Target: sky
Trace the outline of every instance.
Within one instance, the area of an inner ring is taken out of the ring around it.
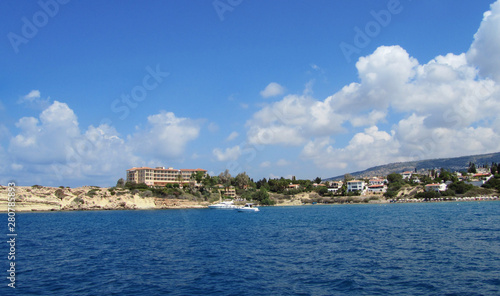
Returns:
[[[228,169],[233,176],[245,172],[254,179],[296,176],[301,179],[326,178],[394,162],[500,152],[500,0],[430,1],[393,0],[313,1],[215,0],[203,1],[96,1],[40,0],[36,1],[0,1],[0,185],[14,180],[18,185],[71,186],[114,186],[119,178],[125,178],[127,169],[140,166],[206,169],[213,176]]]

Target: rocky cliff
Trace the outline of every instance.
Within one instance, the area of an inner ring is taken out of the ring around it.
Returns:
[[[202,208],[207,206],[208,202],[198,202],[186,199],[163,199],[152,197],[143,197],[138,194],[134,194],[125,189],[119,190],[86,186],[77,188],[67,188],[45,187],[36,185],[29,187],[19,186],[15,188],[15,211],[48,211],[71,210],[108,210],[131,209],[157,209],[180,208]],[[9,206],[8,201],[8,188],[5,186],[0,186],[0,212],[6,212]]]

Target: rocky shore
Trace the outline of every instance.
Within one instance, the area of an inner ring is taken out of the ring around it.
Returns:
[[[50,211],[91,210],[115,210],[138,209],[165,209],[188,208],[203,208],[207,206],[209,202],[199,202],[186,199],[161,199],[153,197],[142,197],[139,193],[134,194],[128,190],[111,190],[108,188],[101,188],[89,186],[74,188],[43,187],[35,185],[28,187],[21,186],[15,187],[15,212]],[[7,212],[8,206],[8,191],[6,186],[0,186],[0,212]]]
[[[47,187],[35,185],[30,187],[22,186],[15,187],[15,202],[14,211],[19,212],[52,211],[97,210],[172,209],[207,208],[210,202],[191,196],[180,196],[176,198],[162,198],[147,196],[127,189],[109,188],[101,188],[93,186],[85,186],[76,188],[60,187]],[[314,192],[302,193],[290,196],[281,194],[271,194],[271,198],[276,202],[275,206],[292,206],[324,204],[374,203],[378,204],[389,203],[403,203],[449,201],[463,201],[498,200],[498,196],[457,197],[426,200],[411,197],[424,189],[419,187],[413,188],[408,187],[401,190],[396,199],[386,199],[382,195],[362,196],[322,197]],[[7,212],[9,207],[8,196],[8,187],[0,185],[0,212]],[[245,200],[240,202],[236,204],[244,204]]]

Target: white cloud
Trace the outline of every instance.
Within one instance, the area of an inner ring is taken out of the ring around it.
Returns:
[[[271,83],[267,85],[265,89],[260,92],[260,94],[263,98],[267,98],[276,96],[284,94],[285,90],[284,87],[279,84],[275,82],[271,82]]]
[[[322,69],[318,66],[319,65],[314,64],[310,64],[310,66],[313,70],[317,70],[318,71]]]
[[[311,97],[312,90],[308,88],[303,95],[290,95],[277,102],[262,107],[247,123],[249,142],[270,145],[303,145],[301,156],[307,160],[312,160],[319,168],[343,170],[354,170],[390,162],[493,152],[497,151],[500,137],[500,121],[498,117],[500,110],[500,37],[498,30],[500,23],[500,0],[492,5],[492,11],[487,13],[468,53],[441,55],[422,65],[399,46],[381,46],[368,56],[360,58],[356,64],[360,80],[344,86],[341,90],[323,100],[317,100]],[[357,132],[344,147],[334,144],[335,137],[347,131],[357,131],[359,127],[365,130]],[[379,124],[387,122],[389,118],[401,118],[385,131],[379,129]]]
[[[238,137],[239,135],[239,133],[235,131],[233,131],[226,139],[227,142],[231,141]]]
[[[467,55],[468,60],[474,65],[476,65],[479,69],[480,74],[484,77],[490,77],[497,81],[495,82],[500,82],[500,55],[498,54],[500,51],[500,36],[499,32],[500,24],[500,1],[497,1],[491,5],[491,10],[484,13],[483,20],[478,30],[474,36],[474,41],[471,46]]]
[[[200,129],[200,123],[188,118],[176,117],[174,113],[162,111],[158,114],[148,116],[148,124],[145,129],[141,129],[132,136],[130,140],[137,154],[160,159],[178,157],[182,155],[187,144],[198,137]]]
[[[41,94],[39,90],[31,90],[28,94],[18,99],[17,103],[20,104],[26,104],[31,107],[42,109],[44,109],[50,106],[50,98],[44,99],[41,98]]]
[[[392,135],[384,131],[380,131],[376,126],[372,126],[359,133],[354,135],[347,146],[343,148],[336,148],[331,145],[331,140],[326,137],[309,141],[304,147],[302,151],[302,157],[310,159],[319,167],[331,169],[344,169],[348,167],[356,169],[378,165],[393,161],[398,154],[399,143],[394,139]]]
[[[8,128],[5,125],[1,124],[0,125],[0,144],[3,139],[6,139],[10,137],[10,133]]]
[[[208,129],[209,131],[213,133],[217,132],[219,130],[219,126],[216,123],[212,122],[210,124],[209,122]]]
[[[41,97],[40,91],[38,90],[32,90],[26,95],[21,99],[28,101],[32,101]]]
[[[269,161],[265,161],[259,164],[261,165],[258,165],[262,168],[267,168],[271,166],[271,162]]]
[[[112,185],[125,170],[138,161],[137,157],[133,155],[132,150],[118,134],[114,128],[106,125],[96,127],[90,126],[85,132],[80,130],[77,117],[67,104],[56,101],[42,111],[39,117],[23,117],[15,124],[21,131],[10,139],[8,151],[10,156],[7,160],[12,170],[13,178],[17,177],[22,182],[30,182],[55,186],[75,182],[81,185],[87,182],[97,185]]]
[[[308,95],[288,95],[282,100],[266,106],[254,114],[252,119],[248,120],[246,124],[248,131],[247,135],[250,143],[268,145],[272,144],[295,145],[301,145],[312,135],[325,135],[342,130],[341,124],[344,120],[342,115],[334,114],[331,105],[326,102],[317,101]]]
[[[231,148],[226,148],[223,152],[221,149],[217,148],[213,149],[213,154],[217,159],[219,161],[227,161],[232,160],[232,161],[236,160],[241,156],[242,152],[240,146],[239,147],[238,145]]]
[[[47,108],[41,112],[39,117],[23,117],[15,124],[20,131],[10,139],[8,150],[9,158],[0,150],[0,158],[25,181],[50,185],[67,184],[73,182],[80,184],[90,184],[104,186],[114,185],[117,179],[123,176],[125,170],[133,166],[146,163],[144,159],[150,160],[148,164],[167,157],[177,157],[183,154],[187,144],[198,136],[200,128],[200,122],[185,118],[178,118],[173,113],[163,112],[148,117],[148,123],[145,128],[138,129],[135,134],[123,139],[113,127],[103,124],[96,127],[90,126],[85,130],[80,130],[77,117],[67,104],[56,101]]]
[[[290,164],[287,160],[283,159],[279,159],[276,163],[277,166],[286,166]]]
[[[15,157],[16,159],[33,163],[65,162],[68,149],[73,141],[80,135],[77,118],[73,111],[69,108],[67,104],[55,101],[52,105],[43,111],[40,115],[39,119],[32,117],[25,117],[20,119],[15,125],[22,131],[10,140],[9,153]]]

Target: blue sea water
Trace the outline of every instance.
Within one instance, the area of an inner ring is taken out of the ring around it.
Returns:
[[[192,210],[118,211],[23,213],[16,214],[17,239],[16,252],[16,290],[7,287],[6,271],[0,291],[1,295],[500,295],[500,202],[458,203],[444,203],[369,205],[345,205],[290,207],[264,207],[257,213],[241,213],[230,210]],[[0,250],[5,259],[9,247],[5,245]],[[4,260],[4,271],[8,263]]]

